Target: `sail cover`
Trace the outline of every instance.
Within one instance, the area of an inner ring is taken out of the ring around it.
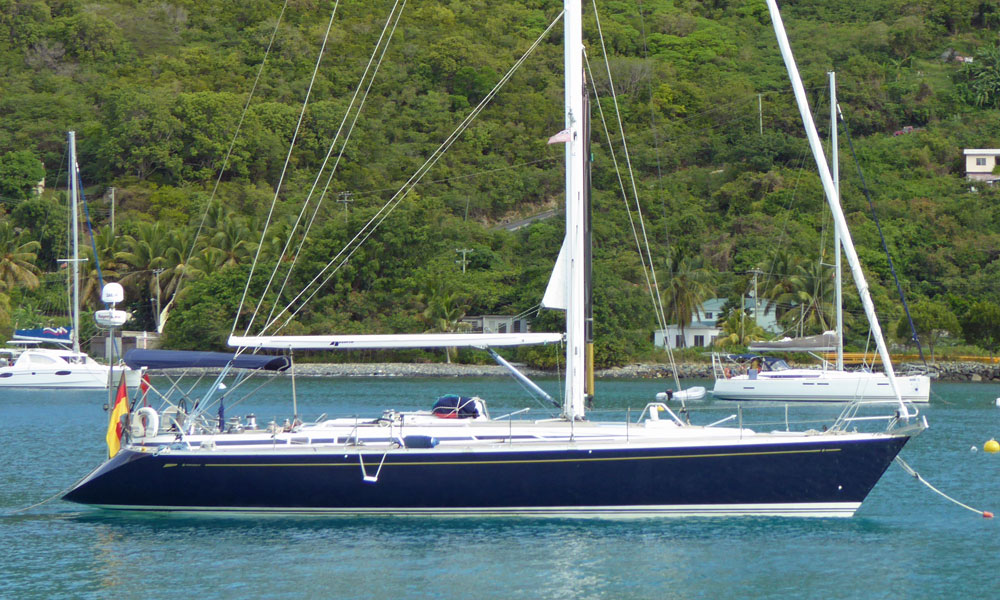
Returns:
[[[327,335],[277,336],[231,336],[228,341],[228,346],[240,348],[257,348],[303,350],[339,350],[468,347],[484,348],[489,347],[514,346],[557,343],[562,340],[563,333],[445,333],[413,334]]]
[[[796,338],[785,338],[780,340],[765,342],[755,342],[749,345],[748,350],[755,352],[773,351],[771,352],[784,351],[792,352],[797,351],[805,352],[812,351],[832,351],[837,349],[837,340],[836,333],[831,330],[822,334],[811,336],[807,336]]]
[[[276,356],[245,354],[235,355],[230,353],[190,351],[132,349],[125,354],[125,361],[128,366],[133,369],[144,367],[155,369],[174,369],[198,367],[209,367],[222,368],[232,363],[233,367],[243,369],[255,369],[277,371],[282,371],[289,367],[289,358],[282,356]]]
[[[72,343],[71,333],[73,328],[61,327],[48,327],[32,329],[26,329],[14,330],[13,339],[19,340],[32,341],[62,343]]]

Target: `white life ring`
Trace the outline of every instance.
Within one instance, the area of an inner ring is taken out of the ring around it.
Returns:
[[[152,437],[158,435],[159,423],[159,416],[156,410],[151,407],[142,407],[134,413],[133,423],[141,429],[143,434],[138,437]]]

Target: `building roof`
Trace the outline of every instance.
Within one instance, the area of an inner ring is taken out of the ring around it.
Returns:
[[[989,155],[996,156],[1000,155],[1000,149],[964,149],[963,153],[966,155]]]

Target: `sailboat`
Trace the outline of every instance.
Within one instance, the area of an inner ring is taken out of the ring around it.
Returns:
[[[912,373],[896,377],[894,386],[887,372],[875,372],[867,369],[849,370],[844,368],[843,334],[842,270],[841,265],[842,243],[839,229],[835,231],[835,296],[836,330],[817,335],[750,343],[747,354],[734,356],[712,353],[714,384],[711,394],[718,399],[740,401],[806,402],[849,402],[860,400],[871,402],[894,402],[898,393],[905,402],[928,403],[930,394],[930,377],[922,373]],[[840,206],[837,130],[837,109],[835,73],[830,72],[831,138],[832,177],[836,202]],[[793,368],[782,359],[768,353],[807,352],[821,361],[821,368]],[[819,352],[835,352],[835,363],[831,364]],[[869,320],[874,317],[874,311],[865,310]]]
[[[864,370],[847,370],[842,367],[838,368],[821,357],[822,365],[819,369],[790,366],[785,360],[766,354],[770,352],[799,352],[803,353],[832,352],[837,348],[827,343],[836,336],[833,331],[826,334],[750,344],[747,354],[729,357],[717,353],[713,354],[714,387],[711,392],[718,399],[740,401],[805,402],[850,402],[858,400],[869,402],[895,402],[897,389],[904,401],[912,403],[929,403],[930,378],[924,374],[910,374],[895,377],[895,390],[886,373]]]
[[[70,296],[71,327],[48,327],[29,330],[15,330],[13,343],[15,349],[0,359],[0,388],[109,389],[123,374],[128,373],[128,382],[133,386],[138,384],[139,373],[129,373],[130,369],[124,365],[102,365],[80,349],[80,315],[79,233],[78,228],[79,177],[76,156],[75,131],[68,134],[71,222],[70,255],[67,259],[72,273],[72,289]],[[56,346],[55,348],[40,346],[44,343]]]
[[[566,375],[561,414],[556,420],[510,415],[493,418],[483,397],[442,396],[431,410],[402,412],[389,410],[370,418],[333,418],[301,423],[292,386],[293,420],[261,428],[254,422],[214,418],[207,413],[212,390],[200,397],[197,406],[175,404],[166,412],[144,406],[133,413],[119,451],[74,486],[63,499],[107,509],[178,512],[384,515],[636,517],[706,515],[852,516],[906,443],[927,426],[911,406],[900,400],[893,414],[884,415],[885,431],[858,432],[872,417],[852,417],[846,412],[825,431],[755,431],[727,419],[708,425],[693,425],[663,402],[647,402],[637,418],[594,422],[586,416],[588,343],[586,182],[588,153],[580,0],[564,1],[566,228],[563,264],[553,272],[565,297],[567,329],[562,333],[388,335],[230,336],[229,345],[237,349],[280,350],[291,356],[296,351],[321,349],[481,347],[490,349],[527,344],[565,343]],[[785,58],[798,92],[802,89],[788,50]],[[773,0],[769,0],[780,39],[784,34]],[[237,367],[230,358],[217,381]],[[178,368],[187,364],[181,359],[169,361]]]

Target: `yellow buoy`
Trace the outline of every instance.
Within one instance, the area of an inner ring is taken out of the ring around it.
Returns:
[[[1000,452],[1000,442],[998,442],[994,439],[991,439],[984,444],[984,451],[990,453],[995,453]]]

